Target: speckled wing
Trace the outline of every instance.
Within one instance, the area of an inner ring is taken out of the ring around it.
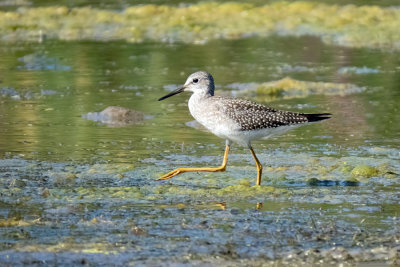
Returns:
[[[226,114],[240,126],[242,131],[247,131],[270,128],[275,128],[281,126],[285,126],[317,121],[329,118],[330,114],[326,113],[320,114],[306,114],[283,111],[264,106],[251,101],[233,98],[220,98],[219,101],[224,102],[223,106],[225,114]]]

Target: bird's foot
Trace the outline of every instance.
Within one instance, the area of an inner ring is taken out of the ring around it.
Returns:
[[[207,167],[203,168],[178,168],[164,175],[157,179],[155,180],[165,180],[170,179],[175,176],[186,172],[222,172],[226,170],[226,166],[224,165],[221,166],[216,168],[211,168]]]
[[[185,172],[185,171],[180,168],[179,168],[177,169],[176,169],[164,175],[157,179],[155,180],[157,181],[161,180],[165,180],[170,179],[175,176]]]

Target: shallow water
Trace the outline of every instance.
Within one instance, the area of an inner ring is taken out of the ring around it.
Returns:
[[[327,45],[313,37],[273,37],[267,38],[252,38],[231,41],[216,40],[203,45],[80,41],[76,42],[46,41],[42,43],[0,43],[0,216],[1,264],[47,264],[166,264],[170,263],[224,265],[235,263],[255,265],[292,262],[329,264],[373,261],[395,264],[399,257],[400,115],[399,52],[368,49],[354,49]],[[201,68],[213,73],[219,95],[237,95],[282,109],[304,112],[332,112],[333,119],[297,129],[270,140],[255,142],[254,147],[264,167],[263,186],[254,188],[256,170],[252,158],[246,148],[233,145],[226,173],[187,173],[162,183],[153,180],[175,167],[217,165],[222,159],[224,141],[187,123],[193,120],[187,109],[187,93],[160,102],[156,100],[184,82],[187,75]],[[308,92],[297,95],[288,87],[280,95],[247,90],[267,82],[279,80],[286,77],[308,82],[348,84],[357,90],[330,90],[329,94]],[[145,119],[121,128],[86,119],[85,114],[101,111],[110,106],[120,106],[147,114]]]

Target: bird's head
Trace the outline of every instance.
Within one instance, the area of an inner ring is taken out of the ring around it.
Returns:
[[[167,98],[185,91],[189,91],[194,93],[195,94],[199,94],[213,96],[214,94],[214,80],[212,76],[212,75],[207,72],[203,71],[199,71],[190,75],[187,79],[183,87],[179,88],[160,98],[159,101],[163,100]]]

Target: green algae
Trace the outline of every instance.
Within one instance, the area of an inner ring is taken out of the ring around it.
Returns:
[[[117,265],[130,265],[124,259],[137,263],[138,258],[151,258],[161,261],[165,257],[188,257],[193,254],[202,264],[212,256],[244,259],[251,258],[265,262],[265,255],[273,255],[274,261],[293,262],[294,257],[307,261],[346,258],[351,254],[355,263],[379,259],[394,259],[392,252],[397,243],[398,231],[392,227],[398,223],[398,179],[387,180],[383,175],[362,184],[348,172],[342,172],[342,168],[350,166],[375,166],[379,173],[398,172],[399,168],[397,159],[375,158],[365,155],[338,158],[334,156],[315,157],[307,153],[294,153],[290,151],[274,152],[274,158],[260,151],[259,157],[262,162],[269,156],[271,165],[265,168],[265,185],[253,187],[253,178],[239,173],[248,169],[237,165],[237,159],[231,161],[233,172],[218,173],[205,176],[198,174],[182,174],[183,179],[174,179],[162,182],[154,181],[155,165],[146,169],[136,168],[124,173],[129,179],[114,179],[108,172],[111,167],[106,164],[83,165],[48,163],[35,164],[21,160],[1,160],[0,164],[4,177],[0,181],[4,184],[33,173],[28,183],[14,193],[8,188],[1,188],[0,193],[10,212],[8,218],[0,219],[0,228],[3,227],[2,237],[13,242],[4,244],[0,247],[6,249],[10,259],[0,253],[0,263],[15,263],[38,256],[43,262],[51,263],[56,252],[59,262],[67,262],[62,258],[63,252],[76,261],[72,265],[84,262],[93,264],[103,262],[98,258],[105,255],[121,262]],[[48,193],[46,198],[38,194],[37,185],[45,186],[41,180],[45,173],[55,177],[61,175],[76,174],[75,183],[67,186],[49,180],[50,189],[42,189]],[[287,176],[272,186],[270,177],[273,173]],[[135,186],[128,185],[133,181],[138,182],[142,176],[149,178]],[[31,197],[13,205],[9,205],[22,197]],[[339,250],[332,243],[341,243],[345,247]],[[315,184],[307,183],[307,177],[314,177]],[[283,247],[284,251],[276,252],[277,245]],[[11,179],[8,174],[18,168]],[[51,258],[40,258],[41,255],[51,255]],[[396,187],[383,186],[388,182]],[[233,153],[233,158],[242,156]],[[97,172],[89,172],[93,168]],[[324,187],[331,185],[335,188]],[[21,209],[25,210],[19,215]]]
[[[71,240],[67,240],[57,244],[49,246],[34,245],[26,246],[19,248],[17,247],[18,250],[27,252],[44,251],[51,252],[55,253],[65,251],[70,251],[82,253],[96,253],[111,254],[116,252],[115,248],[111,245],[107,243],[97,242],[99,243],[78,243]]]
[[[16,11],[0,12],[0,39],[5,40],[42,40],[46,38],[55,38],[63,40],[125,40],[131,42],[155,41],[168,42],[203,43],[213,39],[236,39],[248,36],[267,36],[275,34],[300,36],[305,35],[312,35],[321,37],[324,42],[346,46],[357,47],[400,48],[400,34],[398,30],[400,23],[400,10],[393,8],[382,8],[377,6],[333,5],[314,2],[290,2],[280,1],[261,6],[244,3],[226,3],[208,2],[178,7],[162,5],[154,5],[132,6],[120,12],[86,7],[76,8],[69,8],[61,6],[34,8],[21,8]]]
[[[132,164],[125,164],[119,163],[121,164],[96,164],[91,167],[88,171],[88,173],[102,173],[113,174],[130,171],[134,169],[134,165]]]
[[[0,227],[4,227],[21,226],[28,226],[34,224],[34,222],[32,221],[25,221],[25,220],[13,217],[14,218],[0,219]]]
[[[299,97],[305,97],[311,95],[335,95],[342,96],[355,93],[359,93],[365,90],[367,88],[357,86],[353,84],[347,83],[318,82],[304,81],[298,80],[288,77],[279,80],[262,83],[247,89],[242,90],[238,92],[238,95],[255,95],[259,101],[262,101],[278,99],[287,99]]]
[[[356,177],[369,178],[375,176],[377,176],[379,172],[378,169],[368,165],[357,165],[351,172],[352,175]]]
[[[72,203],[76,203],[85,202],[85,203],[94,201],[99,200],[120,201],[122,199],[138,199],[143,197],[143,194],[138,187],[130,187],[126,186],[124,187],[105,187],[101,188],[97,187],[77,187],[72,190],[68,189],[58,188],[53,189],[49,189],[49,196],[54,199],[62,199],[67,200]]]
[[[171,184],[160,185],[153,190],[154,193],[162,195],[164,197],[173,196],[175,197],[180,195],[185,196],[204,198],[211,197],[215,198],[222,197],[226,199],[236,198],[237,199],[242,199],[260,197],[274,196],[283,195],[289,195],[290,191],[286,189],[269,186],[251,186],[250,182],[246,180],[240,180],[237,185],[232,185],[226,186],[219,188],[189,188],[178,186]]]
[[[345,162],[344,163],[340,168],[341,171],[346,174],[350,174],[351,172],[354,168],[354,167],[350,165]]]

